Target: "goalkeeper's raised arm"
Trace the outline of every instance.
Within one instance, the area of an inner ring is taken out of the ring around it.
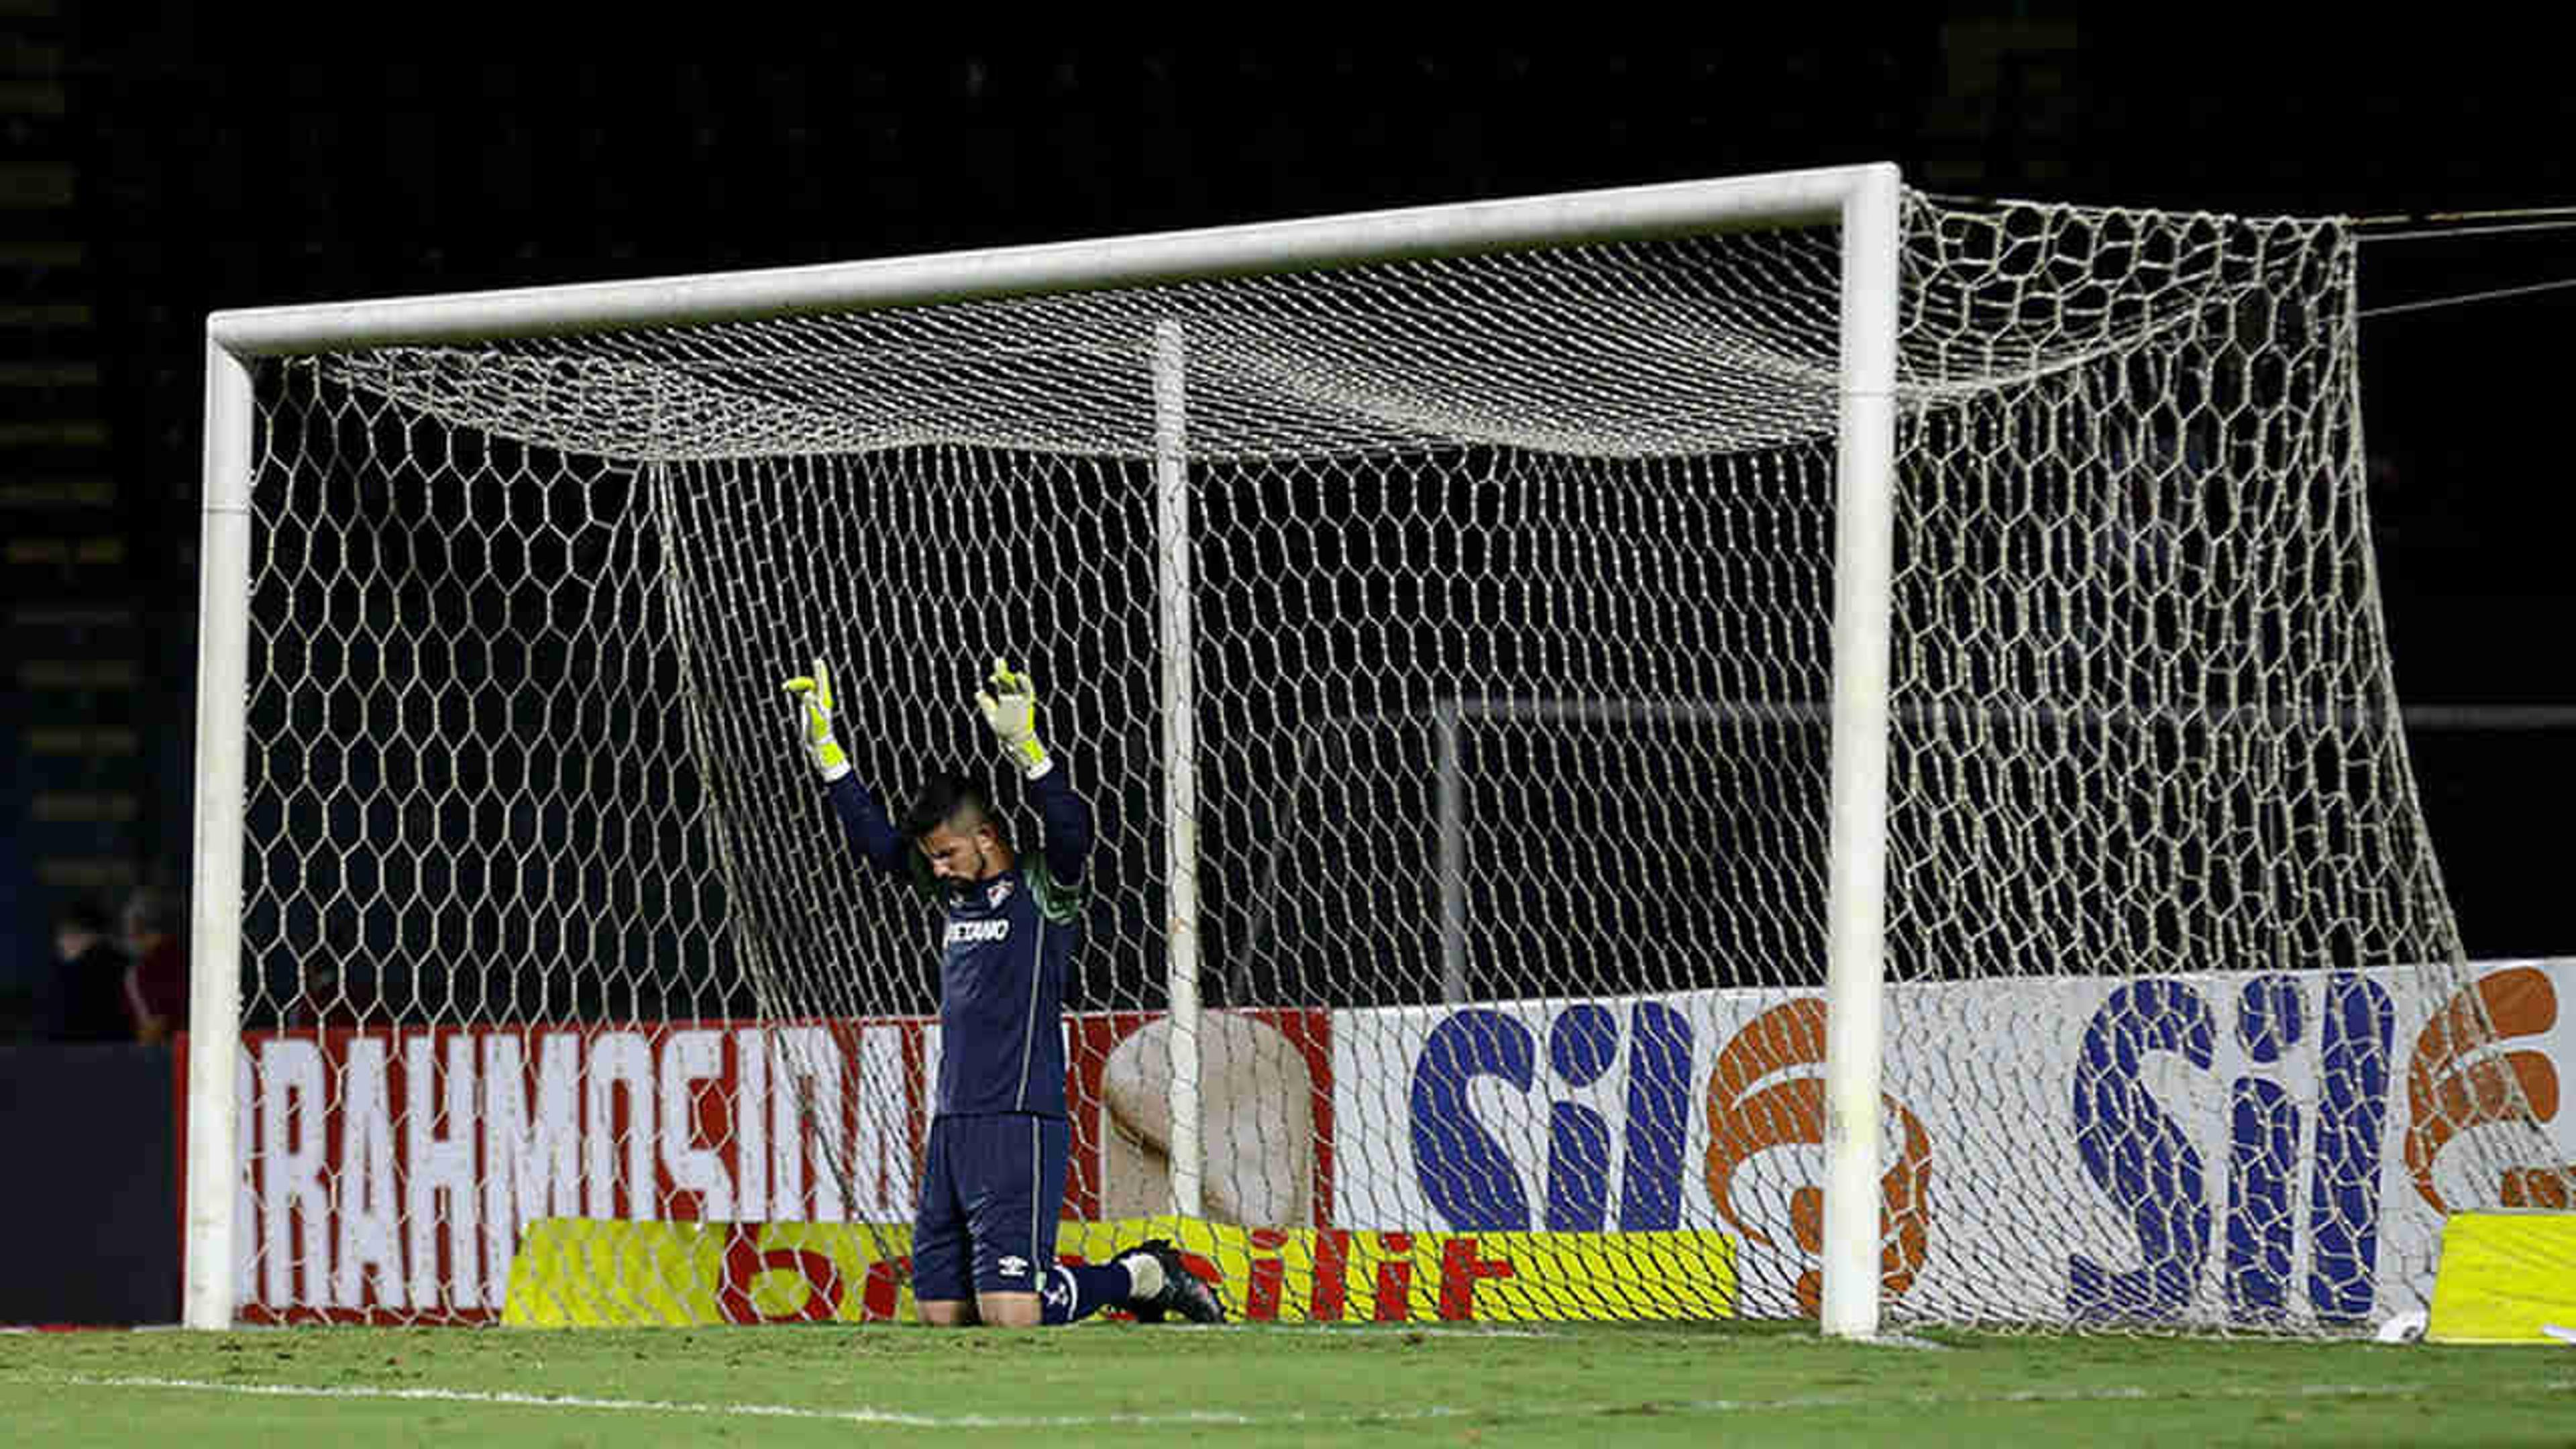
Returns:
[[[1092,815],[1086,802],[1072,788],[1037,734],[1035,689],[1029,679],[996,658],[989,680],[991,688],[976,695],[976,703],[1007,759],[1022,773],[1043,825],[1042,856],[1051,883],[1069,889],[1081,885],[1093,836]]]
[[[857,778],[836,733],[837,702],[827,662],[819,658],[812,661],[810,673],[786,679],[781,687],[797,701],[798,740],[809,762],[824,784],[853,847],[873,868],[886,875],[906,876],[912,869],[905,842],[880,803]]]

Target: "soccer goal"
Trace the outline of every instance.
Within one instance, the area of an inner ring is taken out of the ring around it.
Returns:
[[[858,772],[896,808],[929,770],[991,764],[969,697],[994,655],[1023,666],[1100,835],[1068,1035],[1073,1221],[1192,1220],[1239,1314],[1302,1319],[1812,1315],[1837,1335],[1921,1322],[2338,1331],[2423,1302],[2443,1211],[2566,1193],[2532,1078],[2510,1047],[2549,984],[2465,964],[2410,779],[2375,582],[2365,497],[2350,229],[2338,222],[1941,199],[1875,165],[795,270],[216,314],[210,321],[187,1183],[187,1321],[485,1321],[499,1315],[531,1223],[851,1224],[898,1263],[937,1040],[930,919],[861,877],[796,749],[780,678],[828,658]],[[754,1229],[607,1270],[677,1303],[702,1275],[734,1316],[886,1316],[900,1271],[793,1291],[750,1280],[795,1256]]]

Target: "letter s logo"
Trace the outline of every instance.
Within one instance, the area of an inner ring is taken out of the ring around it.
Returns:
[[[1470,1081],[1479,1076],[1495,1076],[1524,1093],[1533,1086],[1537,1050],[1529,1029],[1502,1013],[1482,1009],[1459,1011],[1434,1029],[1419,1055],[1411,1084],[1411,1140],[1417,1177],[1430,1204],[1455,1231],[1527,1231],[1532,1215],[1518,1167],[1505,1149],[1476,1120],[1468,1102]]]
[[[1769,1232],[1737,1216],[1730,1194],[1735,1174],[1757,1154],[1776,1147],[1825,1143],[1826,1101],[1822,1075],[1800,1076],[1752,1091],[1752,1083],[1790,1068],[1824,1064],[1827,1009],[1823,999],[1792,1001],[1758,1015],[1724,1045],[1711,1072],[1706,1093],[1711,1137],[1705,1160],[1706,1181],[1716,1210],[1752,1244],[1774,1245]],[[1881,1177],[1881,1287],[1892,1296],[1911,1287],[1928,1255],[1930,1141],[1919,1119],[1901,1103],[1883,1098],[1898,1120],[1899,1138],[1895,1164]],[[1797,1245],[1812,1256],[1823,1250],[1823,1192],[1813,1184],[1798,1186],[1790,1196],[1790,1225]],[[1817,1315],[1821,1306],[1821,1270],[1811,1265],[1795,1281],[1802,1311]]]
[[[2138,1240],[2142,1267],[2115,1271],[2087,1253],[2070,1255],[2067,1309],[2081,1319],[2172,1318],[2187,1306],[2207,1256],[2210,1235],[2204,1162],[2182,1127],[2159,1103],[2149,1082],[2149,1055],[2173,1054],[2191,1068],[2207,1070],[2214,1060],[2217,1021],[2202,994],[2182,982],[2150,978],[2120,987],[2109,995],[2086,1025],[2072,1100],[2076,1153],[2087,1174],[2126,1215]]]
[[[2547,973],[2535,968],[2519,967],[2489,973],[2447,1002],[2419,1032],[2408,1073],[2409,1124],[2403,1160],[2422,1198],[2439,1211],[2450,1210],[2435,1182],[2435,1165],[2444,1148],[2462,1132],[2483,1125],[2512,1122],[2546,1122],[2557,1117],[2560,1091],[2557,1071],[2547,1055],[2529,1048],[2490,1053],[2501,1038],[2535,1035],[2550,1030],[2558,1020],[2555,993]],[[2576,1196],[2576,1164],[2565,1167],[2514,1166],[2504,1170],[2498,1201],[2509,1207],[2568,1207]]]

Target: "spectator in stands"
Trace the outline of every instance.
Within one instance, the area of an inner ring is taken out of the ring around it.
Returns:
[[[137,888],[125,905],[122,924],[133,962],[125,978],[126,1005],[135,1040],[148,1044],[165,1041],[184,1024],[188,986],[186,960],[178,938],[178,905],[168,893],[151,886]]]
[[[54,924],[55,961],[40,1006],[38,1033],[45,1040],[76,1043],[122,1042],[133,1035],[123,996],[131,963],[113,935],[106,912],[96,904],[83,901],[67,905],[56,913]]]

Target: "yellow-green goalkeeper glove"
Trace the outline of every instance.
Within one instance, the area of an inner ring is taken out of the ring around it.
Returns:
[[[828,667],[819,657],[812,662],[810,675],[790,678],[783,683],[784,690],[797,698],[798,728],[801,745],[819,776],[828,783],[849,774],[852,767],[834,731],[835,704]]]
[[[1003,659],[996,657],[990,679],[993,689],[976,694],[976,703],[1007,756],[1026,778],[1037,779],[1051,767],[1051,757],[1036,735],[1034,687],[1026,675],[1014,673]]]

